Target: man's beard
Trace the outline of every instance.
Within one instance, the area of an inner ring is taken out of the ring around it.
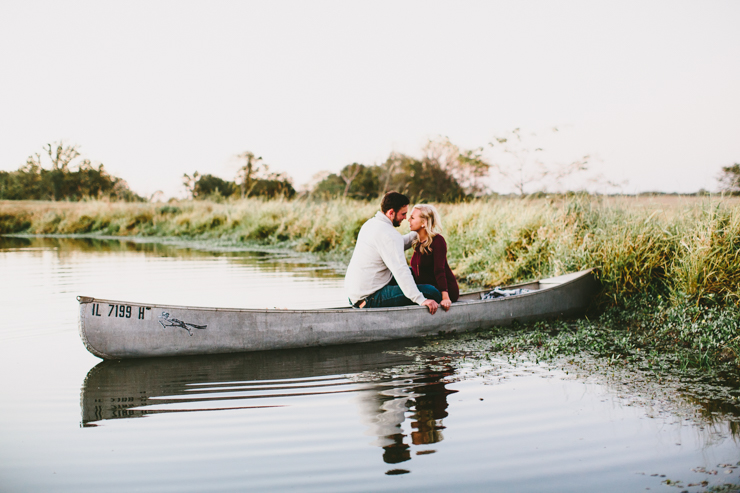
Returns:
[[[396,215],[393,220],[392,223],[394,227],[399,227],[401,224],[402,220],[398,220],[398,216]]]

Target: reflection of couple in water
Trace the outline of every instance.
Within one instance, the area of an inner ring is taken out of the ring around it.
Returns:
[[[452,302],[458,301],[459,293],[458,285],[446,259],[447,245],[440,233],[441,225],[439,214],[433,206],[425,204],[415,205],[409,214],[409,200],[405,195],[395,192],[389,192],[382,198],[381,211],[362,225],[345,278],[345,288],[351,304],[358,308],[394,307],[416,304],[426,306],[431,314],[435,313],[440,304],[444,310],[449,310]],[[402,236],[395,230],[407,216],[411,232]],[[406,262],[404,250],[414,247],[410,270]]]
[[[445,428],[441,421],[448,416],[448,407],[447,396],[457,391],[446,388],[445,378],[454,374],[454,370],[447,364],[435,370],[426,370],[408,373],[389,381],[379,382],[371,388],[370,392],[360,392],[358,401],[364,421],[369,427],[367,433],[378,438],[373,444],[383,448],[383,459],[385,463],[393,464],[411,460],[412,445],[419,447],[415,455],[423,455],[436,452],[424,446],[441,442],[444,438],[441,431]],[[402,426],[409,417],[411,426]]]

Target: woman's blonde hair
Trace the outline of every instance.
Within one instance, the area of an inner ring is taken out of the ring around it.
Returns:
[[[412,209],[412,214],[414,209],[419,210],[421,218],[426,223],[423,227],[427,234],[427,239],[423,242],[418,239],[414,242],[419,244],[421,253],[426,254],[431,251],[430,246],[434,237],[442,232],[442,226],[440,216],[438,212],[434,206],[427,204],[417,204]]]

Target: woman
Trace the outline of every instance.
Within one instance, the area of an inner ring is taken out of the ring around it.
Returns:
[[[442,300],[440,304],[444,310],[448,310],[453,302],[457,301],[459,297],[459,287],[447,261],[447,245],[441,234],[441,222],[438,212],[433,206],[426,204],[415,205],[408,220],[411,230],[418,234],[418,239],[414,246],[414,251],[411,261],[411,268],[417,284],[429,284],[434,286],[442,293]]]

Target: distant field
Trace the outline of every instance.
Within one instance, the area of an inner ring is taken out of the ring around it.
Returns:
[[[649,196],[645,196],[622,196],[604,197],[601,199],[604,204],[613,205],[621,205],[625,206],[636,205],[659,206],[671,207],[680,206],[687,206],[706,203],[707,201],[716,202],[721,202],[727,205],[740,205],[740,196],[713,197],[675,195],[661,195]]]

